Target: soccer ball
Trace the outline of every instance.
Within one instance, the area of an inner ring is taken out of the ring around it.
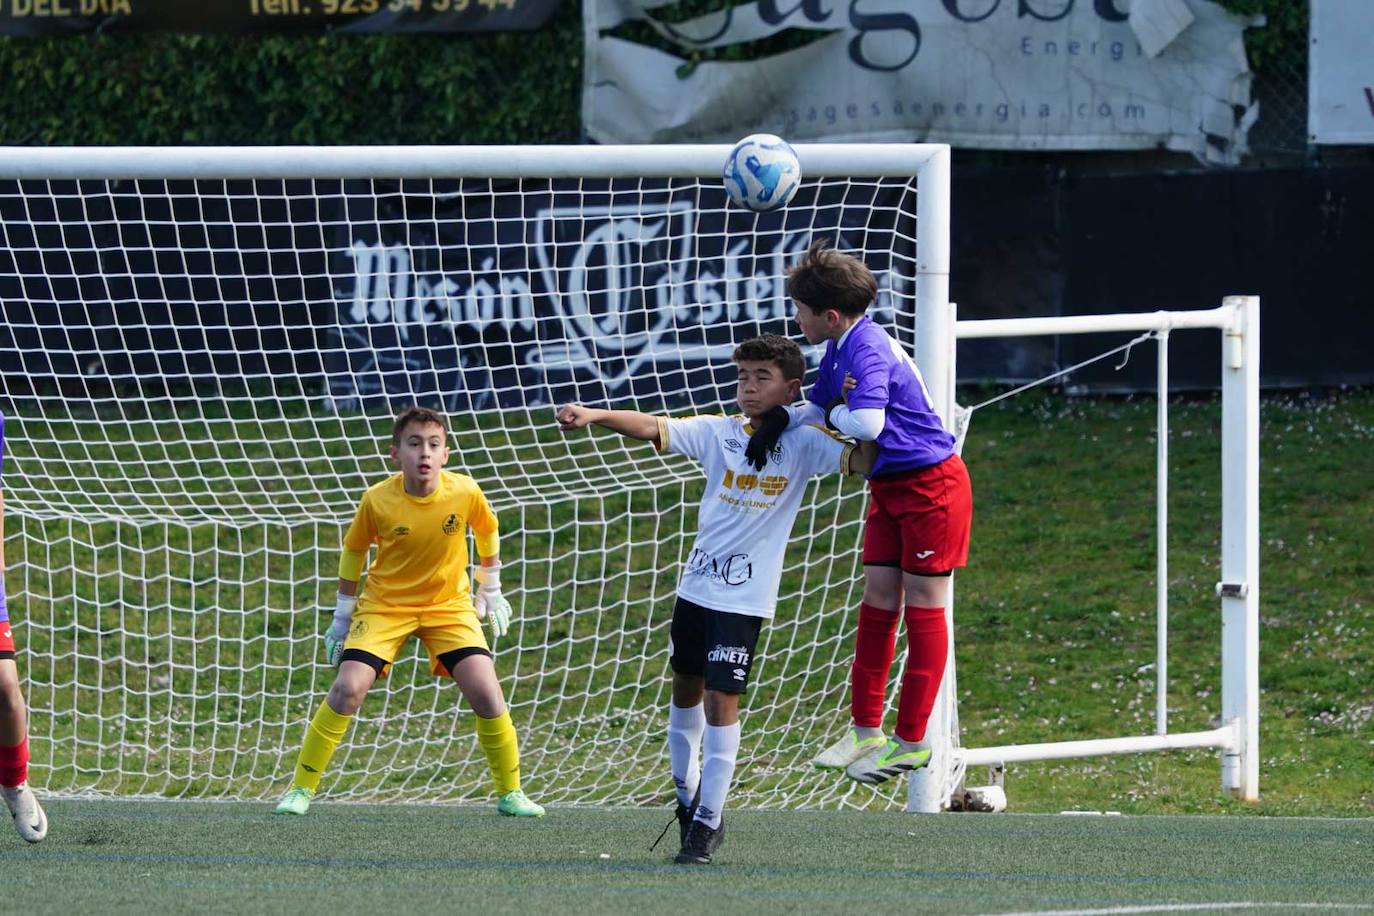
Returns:
[[[728,196],[736,205],[755,211],[770,211],[784,206],[795,196],[801,181],[801,167],[795,152],[787,142],[772,134],[753,134],[742,139],[731,150],[723,169],[723,181]]]

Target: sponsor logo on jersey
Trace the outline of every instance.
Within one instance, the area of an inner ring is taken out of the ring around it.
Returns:
[[[752,561],[747,553],[738,553],[722,558],[715,557],[694,546],[687,560],[686,572],[691,575],[701,576],[732,586],[743,585],[751,579],[753,574]]]
[[[729,438],[723,441],[726,450],[733,453],[737,453],[742,450],[743,446],[737,439]]]
[[[455,513],[451,513],[445,519],[442,526],[444,534],[450,536],[456,534],[459,529],[458,517]]]
[[[747,491],[757,488],[765,495],[776,496],[784,491],[790,479],[784,475],[765,475],[761,476],[755,473],[737,473],[731,469],[726,469],[722,481],[722,486],[726,491],[733,490]]]
[[[735,680],[742,681],[744,680],[747,674],[747,670],[740,668],[736,668],[732,672]]]
[[[717,645],[707,651],[707,661],[714,663],[723,663],[740,666],[747,666],[750,661],[750,653],[747,647],[741,646],[733,646]]]
[[[764,495],[771,496],[778,496],[785,490],[788,484],[788,477],[781,475],[769,475],[760,478],[758,482],[758,488]]]
[[[393,537],[402,537],[410,535],[410,527],[403,525],[398,525],[393,528],[392,533]]]

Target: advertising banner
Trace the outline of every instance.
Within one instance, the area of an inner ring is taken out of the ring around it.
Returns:
[[[540,28],[552,15],[561,0],[194,0],[0,0],[0,35],[46,37],[95,32],[146,32],[225,33],[301,31],[380,32],[433,32],[520,31]]]
[[[1374,144],[1374,4],[1366,0],[1312,0],[1310,32],[1309,131],[1311,141],[1318,144]]]
[[[1163,146],[1223,164],[1240,161],[1254,117],[1242,32],[1253,21],[1205,0],[949,0],[756,0],[683,20],[659,0],[585,0],[584,17],[587,51],[583,104],[585,130],[604,143],[729,142],[761,129],[794,141],[920,140],[991,149],[1133,149]]]
[[[736,372],[729,358],[738,342],[764,332],[791,334],[791,304],[785,292],[785,272],[816,236],[829,235],[843,246],[863,247],[879,281],[880,295],[872,314],[910,346],[914,339],[914,199],[903,187],[807,188],[791,208],[765,214],[697,207],[692,185],[631,180],[599,183],[556,181],[541,188],[526,182],[521,194],[483,192],[486,182],[445,195],[439,207],[428,185],[416,195],[352,195],[330,272],[335,276],[341,341],[327,369],[332,394],[342,409],[367,398],[438,400],[449,411],[647,397],[700,406],[732,402]],[[904,221],[901,232],[867,225],[875,208]]]

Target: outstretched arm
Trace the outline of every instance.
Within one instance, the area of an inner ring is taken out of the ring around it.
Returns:
[[[657,417],[635,411],[608,410],[575,405],[566,405],[557,412],[557,419],[561,430],[566,431],[580,429],[592,424],[602,426],[627,437],[651,442],[659,446],[659,422]]]

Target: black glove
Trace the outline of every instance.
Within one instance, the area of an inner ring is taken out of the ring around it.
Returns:
[[[775,406],[762,416],[753,420],[754,431],[748,441],[745,451],[746,458],[756,470],[761,471],[765,468],[769,455],[790,423],[790,414],[783,406]]]
[[[831,419],[831,415],[834,409],[838,406],[846,403],[843,397],[836,397],[825,407],[825,424],[827,428],[837,432],[841,432]]]

